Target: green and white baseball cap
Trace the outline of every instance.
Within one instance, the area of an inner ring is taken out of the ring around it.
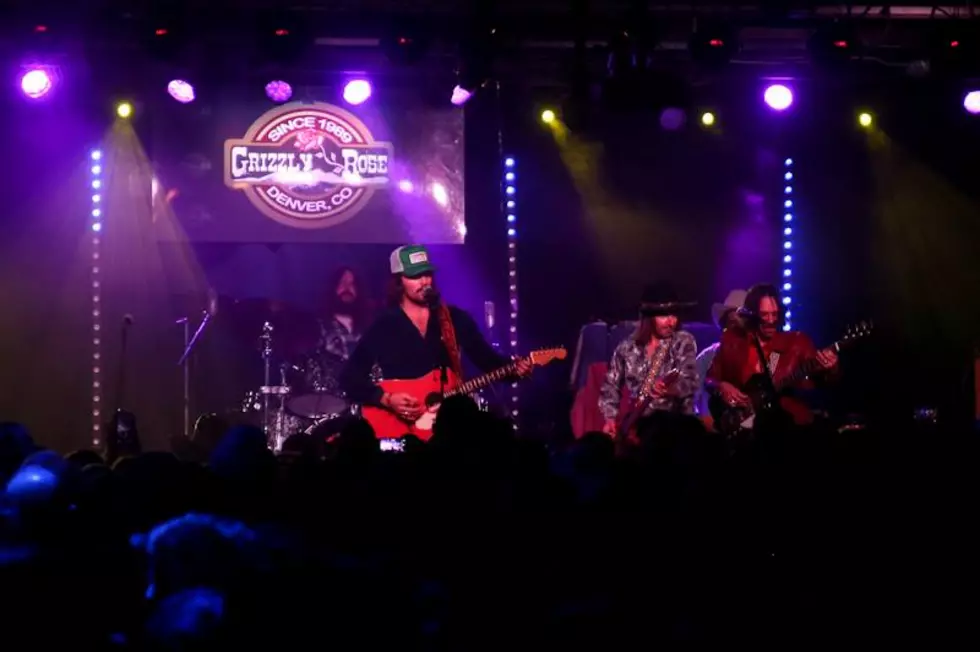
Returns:
[[[423,245],[407,245],[395,249],[390,256],[390,266],[392,274],[401,274],[408,277],[415,277],[434,272],[435,268],[430,261],[428,252]]]

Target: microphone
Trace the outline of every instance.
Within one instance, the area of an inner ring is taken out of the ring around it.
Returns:
[[[132,325],[134,321],[133,315],[127,313],[123,317],[123,327],[126,328]]]
[[[430,286],[426,286],[421,293],[424,301],[431,306],[438,304],[440,300],[440,296],[438,292],[434,287]]]

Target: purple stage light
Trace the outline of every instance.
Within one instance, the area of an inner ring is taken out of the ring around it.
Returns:
[[[281,80],[275,80],[269,82],[265,87],[265,91],[268,98],[273,101],[281,103],[287,101],[291,98],[293,91],[290,84]]]
[[[172,98],[181,103],[189,103],[195,100],[195,95],[193,87],[190,83],[183,80],[176,79],[169,82],[167,89]]]
[[[970,91],[964,96],[963,105],[966,111],[975,115],[980,113],[980,91]]]
[[[451,97],[451,103],[456,106],[461,106],[467,102],[472,97],[473,93],[457,85],[454,88]]]
[[[371,97],[372,89],[368,81],[361,79],[356,79],[347,83],[344,89],[343,94],[344,100],[350,104],[355,105],[361,104]]]
[[[790,107],[793,102],[793,96],[792,92],[787,86],[780,84],[776,84],[768,86],[764,93],[764,100],[769,107],[778,111],[782,111]]]
[[[401,191],[406,193],[410,193],[414,191],[414,184],[409,180],[407,179],[399,181],[398,186]]]
[[[39,68],[33,68],[25,73],[21,78],[20,84],[23,92],[29,99],[39,99],[48,93],[53,88],[53,81],[51,76],[46,70]]]

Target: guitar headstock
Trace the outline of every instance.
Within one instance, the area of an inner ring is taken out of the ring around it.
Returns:
[[[567,356],[567,351],[564,346],[555,348],[541,349],[533,351],[528,354],[528,359],[536,366],[543,366],[555,360],[564,360]]]
[[[842,337],[838,340],[837,344],[842,347],[853,343],[871,335],[874,327],[873,322],[869,320],[856,323],[849,326]]]

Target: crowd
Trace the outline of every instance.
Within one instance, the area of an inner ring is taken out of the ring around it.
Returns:
[[[601,432],[553,448],[524,440],[505,422],[459,397],[446,401],[429,443],[409,441],[402,453],[382,452],[365,422],[353,422],[326,450],[298,437],[277,458],[258,429],[236,425],[203,450],[139,453],[135,443],[100,452],[83,450],[64,457],[38,447],[27,429],[11,422],[0,426],[0,478],[4,483],[0,585],[5,596],[4,650],[70,645],[77,649],[202,650],[234,645],[364,650],[376,646],[407,650],[534,648],[617,649],[735,645],[795,648],[805,646],[911,644],[919,634],[933,647],[956,630],[949,625],[968,612],[971,571],[958,554],[970,539],[973,443],[930,424],[880,423],[840,432],[820,423],[804,429],[762,422],[754,439],[733,446],[688,417],[654,415],[641,424],[638,443],[623,456]]]

